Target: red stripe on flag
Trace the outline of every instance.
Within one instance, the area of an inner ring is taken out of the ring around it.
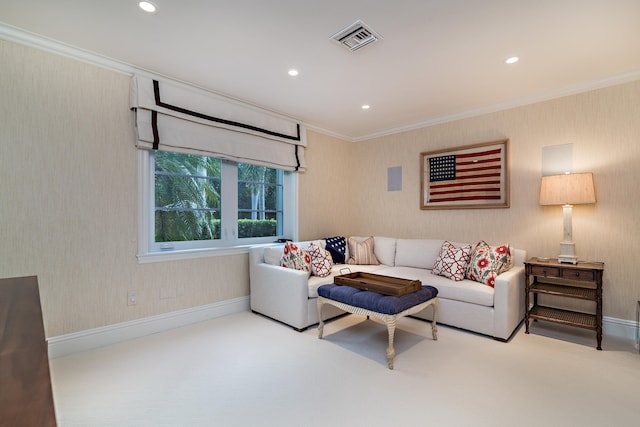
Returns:
[[[431,197],[430,202],[442,202],[459,201],[463,201],[490,200],[498,200],[502,197],[498,195],[496,196],[479,196],[461,197],[439,198],[432,198]]]
[[[431,185],[431,189],[437,189],[454,187],[458,187],[464,185],[464,186],[485,185],[499,185],[501,181],[497,180],[494,180],[490,181],[475,181],[462,183],[440,184],[435,185]]]
[[[434,195],[453,194],[461,193],[480,192],[499,192],[501,188],[497,187],[499,188],[483,188],[482,190],[474,189],[462,189],[454,190],[438,191],[434,191],[430,194]]]
[[[499,155],[501,151],[501,147],[497,149],[479,152],[466,153],[462,154],[456,154],[456,159],[461,158],[479,157],[489,155]]]

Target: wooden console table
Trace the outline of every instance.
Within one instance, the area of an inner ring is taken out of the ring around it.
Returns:
[[[601,351],[602,333],[602,281],[604,264],[592,262],[579,262],[575,264],[560,263],[555,260],[541,261],[535,257],[525,262],[525,333],[529,333],[529,319],[543,320],[592,330],[596,331],[597,349]],[[593,314],[548,307],[538,304],[538,294],[558,296],[591,301],[595,302],[595,309]],[[533,294],[533,304],[530,308],[530,294]]]
[[[21,426],[37,427],[42,426],[56,426],[56,422],[50,376],[47,345],[45,338],[37,278],[32,277],[0,279],[0,426],[14,427]]]

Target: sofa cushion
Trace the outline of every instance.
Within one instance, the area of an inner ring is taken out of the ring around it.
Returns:
[[[311,271],[313,275],[321,277],[325,277],[329,275],[331,271],[333,264],[332,258],[329,252],[313,242],[308,246],[307,251],[311,258]]]
[[[330,253],[335,264],[345,263],[346,259],[345,260],[346,246],[346,241],[345,237],[341,236],[331,237],[325,238],[325,247]]]
[[[457,282],[450,279],[432,274],[431,270],[409,267],[397,267],[386,267],[374,272],[378,274],[401,278],[412,280],[421,280],[423,286],[428,285],[436,287],[439,291],[439,297],[483,306],[494,307],[494,289],[483,284],[467,279]]]
[[[284,267],[304,271],[310,274],[311,272],[311,258],[308,252],[304,249],[291,242],[287,242],[284,246],[281,261],[281,266]]]
[[[508,245],[502,245],[494,247],[489,246],[486,242],[480,241],[476,246],[470,260],[466,273],[466,277],[471,280],[486,284],[491,287],[494,287],[495,278],[500,274],[510,268],[511,264],[510,250]]]
[[[471,245],[464,245],[460,247],[456,247],[452,243],[445,241],[442,246],[439,254],[433,267],[432,272],[434,274],[449,278],[455,281],[462,281],[465,277],[465,273],[470,259],[471,249],[472,251]]]
[[[379,313],[390,315],[395,315],[412,307],[432,299],[438,295],[438,290],[430,286],[423,286],[420,290],[401,296],[394,296],[384,295],[379,293],[357,289],[349,286],[343,286],[332,284],[328,284],[320,287],[318,290],[319,295],[329,299],[353,306]]]
[[[444,240],[421,239],[396,239],[396,247],[395,266],[402,266],[432,269],[442,246]]]

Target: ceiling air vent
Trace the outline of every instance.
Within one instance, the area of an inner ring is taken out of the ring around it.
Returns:
[[[348,27],[331,36],[331,39],[344,46],[350,50],[354,51],[379,40],[383,38],[365,25],[362,21],[359,20]]]

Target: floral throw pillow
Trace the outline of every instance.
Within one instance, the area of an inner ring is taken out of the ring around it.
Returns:
[[[442,246],[433,267],[432,274],[447,277],[455,281],[460,281],[464,279],[466,270],[470,260],[472,247],[470,245],[466,245],[459,247],[454,246],[451,242],[445,241]]]
[[[325,277],[331,274],[331,270],[333,266],[333,263],[331,255],[328,251],[313,243],[311,243],[307,249],[307,251],[311,258],[311,271],[312,275],[321,277]]]
[[[326,245],[326,249],[330,252],[332,259],[335,264],[341,264],[345,263],[346,244],[346,240],[344,236],[336,236],[334,237],[329,237],[325,239]]]
[[[281,259],[281,266],[284,267],[307,272],[309,275],[311,272],[311,258],[308,252],[304,249],[299,247],[292,242],[287,242],[284,247]]]
[[[502,245],[494,247],[489,246],[486,242],[480,241],[475,248],[466,271],[466,277],[471,280],[486,284],[491,287],[494,287],[496,277],[503,272],[509,269],[511,265],[510,251],[508,245]]]

